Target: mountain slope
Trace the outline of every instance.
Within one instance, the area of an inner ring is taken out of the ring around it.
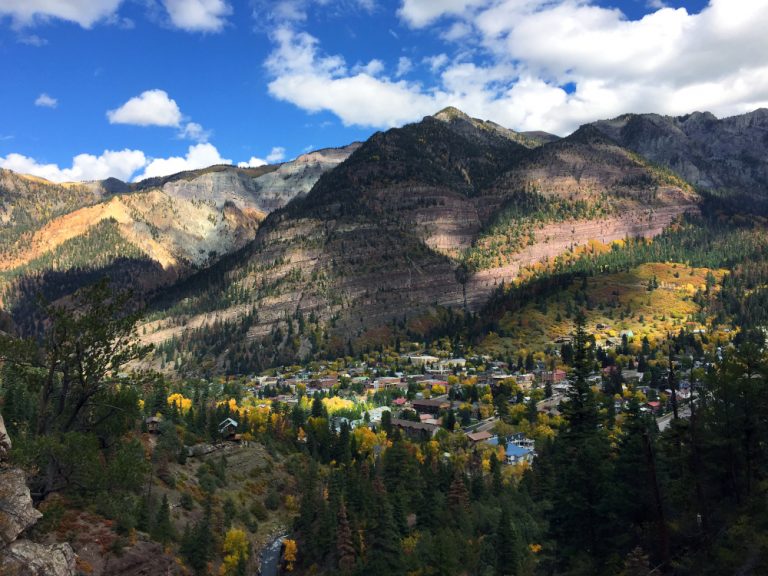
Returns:
[[[326,350],[342,350],[390,322],[404,323],[439,305],[480,307],[501,281],[514,280],[521,267],[595,239],[609,241],[630,235],[653,236],[680,214],[697,210],[698,197],[684,182],[658,170],[589,127],[565,139],[541,145],[500,127],[470,118],[451,108],[421,122],[374,135],[336,169],[324,175],[307,196],[270,215],[260,228],[256,240],[233,257],[179,285],[157,303],[147,338],[156,343],[168,342],[162,349],[163,361],[182,359],[188,365],[205,350],[227,369],[240,369]],[[473,263],[467,256],[484,248],[477,245],[504,225],[506,231],[524,229],[526,242],[509,241],[504,256]]]
[[[219,166],[129,185],[113,179],[102,182],[55,184],[42,179],[0,171],[0,212],[4,225],[0,230],[0,288],[3,304],[21,324],[27,325],[38,291],[55,300],[98,275],[108,273],[119,285],[129,285],[141,292],[170,284],[238,249],[254,239],[259,225],[269,212],[306,193],[323,173],[342,162],[358,145],[354,144],[344,148],[320,150],[279,165],[250,168]]]

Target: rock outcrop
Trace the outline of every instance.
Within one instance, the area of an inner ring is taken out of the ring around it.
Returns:
[[[42,517],[41,513],[34,508],[24,472],[6,465],[3,455],[0,453],[0,575],[5,576],[74,576],[76,572],[75,567],[75,554],[69,544],[42,545],[19,537]],[[5,424],[0,414],[0,442],[10,448],[10,442],[5,434]]]
[[[598,121],[592,125],[621,145],[634,151],[655,163],[669,168],[699,188],[742,196],[751,196],[764,202],[768,199],[768,109],[763,108],[743,115],[720,119],[707,112],[698,112],[676,117],[653,114],[627,114],[611,120]]]
[[[76,558],[74,552],[69,544],[42,545],[26,540],[18,540],[6,548],[0,551],[0,573],[4,576],[72,576],[76,574],[75,562]]]

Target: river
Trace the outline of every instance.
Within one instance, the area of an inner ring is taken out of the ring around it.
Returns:
[[[279,535],[262,549],[260,556],[260,576],[277,576],[279,565],[282,545],[285,535]]]

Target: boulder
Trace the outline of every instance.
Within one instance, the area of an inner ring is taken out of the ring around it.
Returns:
[[[11,441],[6,429],[2,415],[0,413],[0,462],[6,460],[8,454],[12,446]]]
[[[10,545],[0,553],[0,573],[4,576],[76,576],[76,555],[68,543],[48,545],[48,546],[35,543],[28,540],[19,540]]]
[[[4,548],[16,540],[19,535],[38,521],[43,515],[34,508],[29,489],[28,489],[24,472],[15,468],[0,468],[0,550]]]

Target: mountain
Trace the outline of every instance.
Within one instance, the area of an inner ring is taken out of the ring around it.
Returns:
[[[112,179],[100,182],[55,184],[39,178],[0,171],[0,216],[4,225],[0,231],[0,283],[3,304],[22,322],[27,320],[38,291],[52,299],[63,296],[95,275],[106,272],[116,281],[142,291],[170,284],[238,249],[254,239],[259,225],[268,213],[305,194],[323,173],[342,162],[358,145],[354,144],[344,148],[320,150],[279,165],[250,168],[219,166],[128,184]]]
[[[611,120],[595,122],[592,126],[625,147],[636,152],[656,164],[667,167],[698,188],[726,196],[747,196],[765,203],[768,199],[768,109],[762,108],[746,114],[720,119],[707,112],[698,112],[678,117],[662,116],[654,114],[627,114]]]
[[[374,135],[337,168],[324,174],[307,195],[270,214],[260,227],[256,239],[239,252],[174,287],[157,301],[146,329],[148,340],[161,345],[161,361],[195,366],[195,358],[206,356],[223,369],[242,370],[279,360],[285,362],[326,350],[335,352],[386,337],[392,322],[404,325],[427,318],[436,306],[480,308],[501,282],[513,281],[523,268],[594,240],[609,242],[631,236],[655,236],[681,214],[698,211],[698,197],[690,186],[669,172],[658,169],[589,126],[564,139],[536,140],[491,123],[471,118],[455,109],[447,109],[418,123]]]

